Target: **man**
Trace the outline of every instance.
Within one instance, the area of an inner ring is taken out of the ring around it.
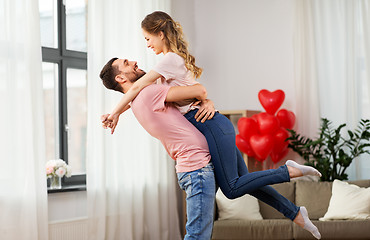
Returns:
[[[174,107],[169,103],[176,101],[195,98],[201,100],[205,100],[207,95],[205,88],[199,84],[191,86],[181,86],[171,87],[163,85],[152,84],[144,88],[139,94],[131,103],[132,111],[139,122],[149,134],[160,140],[170,156],[176,161],[176,170],[180,187],[187,193],[187,222],[186,227],[187,233],[184,239],[210,239],[212,232],[215,191],[215,180],[213,170],[213,166],[210,162],[210,155],[207,142],[204,136]],[[121,59],[113,58],[105,65],[100,74],[100,77],[107,88],[125,93],[130,89],[135,81],[145,74],[144,70],[139,69],[136,62],[125,59]],[[103,115],[102,120],[105,128],[110,124],[106,121],[109,115]]]

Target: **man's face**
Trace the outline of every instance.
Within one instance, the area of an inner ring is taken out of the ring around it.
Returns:
[[[136,61],[130,61],[126,59],[118,59],[113,62],[112,66],[117,68],[121,74],[125,75],[128,80],[132,82],[136,81],[138,79],[144,75],[145,73],[143,70],[138,68],[137,63]]]

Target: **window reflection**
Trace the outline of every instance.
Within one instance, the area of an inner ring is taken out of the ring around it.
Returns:
[[[41,41],[41,45],[44,47],[57,48],[58,44],[57,25],[57,4],[56,6],[57,1],[51,0],[39,0],[40,23]]]
[[[59,139],[58,134],[58,102],[57,98],[58,64],[42,62],[43,80],[44,107],[45,138],[46,161],[47,160],[59,158],[58,153],[59,144],[58,139]]]
[[[65,0],[66,16],[66,31],[67,43],[66,47],[68,50],[72,50],[86,52],[87,50],[87,40],[86,42],[87,36],[86,37],[87,31],[86,32],[87,27],[87,16],[86,12],[87,0]]]
[[[72,166],[74,174],[84,174],[86,171],[86,140],[87,118],[87,70],[74,69],[70,68],[71,69],[67,69],[67,89],[68,129],[68,163]]]

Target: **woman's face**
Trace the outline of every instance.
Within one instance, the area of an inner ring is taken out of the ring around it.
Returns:
[[[163,32],[159,32],[156,36],[156,34],[151,34],[146,31],[143,28],[143,34],[145,39],[147,43],[147,47],[153,49],[156,55],[157,55],[161,53],[167,54],[168,50],[166,46]]]

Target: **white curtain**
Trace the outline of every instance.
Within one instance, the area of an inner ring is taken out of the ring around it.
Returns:
[[[369,110],[370,94],[370,15],[370,6],[368,0],[327,0],[323,1],[317,0],[303,0],[297,2],[297,24],[296,29],[300,34],[301,39],[295,41],[296,46],[303,42],[301,52],[296,51],[296,59],[305,63],[296,67],[297,72],[305,77],[297,78],[297,86],[317,86],[300,89],[308,92],[309,97],[303,99],[307,106],[301,110],[316,115],[317,111],[310,109],[312,102],[314,106],[318,103],[319,115],[333,121],[334,127],[345,122],[349,129],[354,129],[361,118],[370,118]],[[347,172],[350,179],[370,178],[370,164],[367,157],[356,159]],[[305,123],[303,127],[314,125],[312,123]],[[297,68],[304,65],[304,70]]]
[[[317,65],[316,60],[314,35],[313,34],[312,13],[312,9],[309,1],[296,1],[294,40],[294,56],[295,70],[294,74],[295,78],[296,98],[296,124],[298,132],[308,137],[313,138],[317,136],[317,130],[320,125],[319,106],[318,81],[316,67]]]
[[[0,138],[0,238],[5,240],[40,239],[48,239],[47,198],[47,190],[44,164],[45,164],[43,109],[43,101],[41,61],[41,48],[38,0],[0,0],[0,104],[1,114],[0,123],[2,128]]]
[[[137,60],[140,67],[148,71],[158,59],[151,52],[146,49],[146,44],[141,32],[140,23],[144,16],[156,10],[162,10],[167,12],[170,8],[168,0],[147,1],[127,0],[89,0],[88,59],[88,111],[87,184],[89,229],[88,239],[170,239],[180,239],[179,221],[177,211],[176,187],[177,184],[173,160],[168,158],[166,153],[160,142],[148,135],[137,122],[130,110],[122,115],[114,136],[100,126],[100,115],[111,111],[122,95],[104,88],[99,77],[100,70],[110,58],[115,57],[126,58],[130,60]]]

